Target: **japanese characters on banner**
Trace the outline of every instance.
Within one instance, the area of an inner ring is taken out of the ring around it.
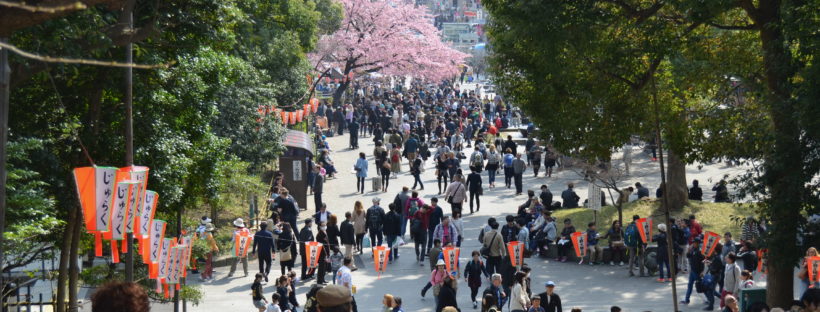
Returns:
[[[323,247],[323,244],[316,242],[305,242],[306,257],[307,261],[308,268],[318,268],[319,256],[321,255],[321,251]]]
[[[385,246],[375,246],[374,249],[375,256],[374,257],[374,263],[376,272],[378,272],[378,278],[380,278],[381,273],[385,272],[389,257],[390,249]]]
[[[711,256],[720,239],[720,235],[714,232],[708,231],[704,233],[704,237],[703,242],[701,248],[701,252],[707,259]]]
[[[102,257],[102,233],[109,232],[111,219],[110,214],[114,191],[115,177],[117,168],[111,167],[101,167],[94,166],[90,167],[74,168],[74,177],[81,206],[83,210],[85,226],[88,232],[94,234],[95,238],[95,256]]]
[[[143,256],[144,263],[148,263],[149,258],[145,255],[150,251],[150,238],[152,231],[151,227],[154,216],[156,212],[156,208],[158,200],[158,195],[155,191],[146,190],[142,212],[139,217],[139,225],[137,238],[139,239],[140,245],[140,252]]]
[[[458,261],[460,253],[460,248],[456,247],[443,247],[442,251],[444,258],[446,270],[450,273],[458,271],[459,266]]]
[[[641,218],[635,221],[642,241],[646,244],[651,240],[652,235],[653,221],[651,218]]]
[[[144,199],[147,186],[148,167],[140,166],[130,166],[119,168],[117,172],[117,182],[119,183],[123,181],[136,181],[138,185],[134,185],[129,191],[125,227],[125,232],[128,233],[140,234],[139,232],[135,232],[134,229],[139,227],[139,225],[135,223],[140,219],[137,218],[141,212],[142,207],[144,203]],[[123,248],[123,252],[127,251],[127,243]]]
[[[807,258],[807,268],[810,282],[816,282],[820,281],[820,256],[816,256],[812,257]]]
[[[166,222],[162,220],[153,220],[150,233],[150,240],[149,244],[150,248],[149,253],[143,254],[143,261],[149,265],[149,278],[153,279],[157,279],[159,272],[159,263],[161,258],[161,254],[165,237]],[[148,259],[146,260],[146,254]]]
[[[169,256],[171,252],[172,245],[173,239],[169,238],[164,238],[162,244],[159,255],[158,272],[157,279],[163,283],[168,275],[169,269]]]
[[[577,257],[582,258],[587,255],[588,244],[587,238],[587,234],[584,232],[575,232],[571,234],[571,238],[575,251]]]
[[[242,231],[242,232],[234,234],[234,255],[237,257],[243,258],[247,257],[248,252],[252,239],[252,238],[248,232]]]
[[[524,243],[517,241],[512,241],[507,243],[507,247],[508,253],[512,266],[517,267],[523,264],[524,252]]]
[[[191,235],[187,235],[182,238],[182,243],[185,247],[182,258],[181,263],[182,271],[182,277],[187,277],[187,272],[186,268],[190,262],[190,258],[194,240]]]

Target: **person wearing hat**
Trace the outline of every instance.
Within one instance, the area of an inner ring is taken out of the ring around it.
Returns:
[[[205,239],[209,247],[209,251],[206,256],[206,264],[204,272],[200,273],[200,278],[204,281],[209,281],[213,279],[213,259],[214,255],[219,253],[219,249],[212,232],[216,230],[212,223],[207,223],[202,234],[199,236]]]
[[[237,235],[249,235],[250,231],[245,227],[244,221],[242,218],[238,218],[232,222],[235,228],[232,236],[231,243],[234,244]],[[243,268],[245,277],[249,276],[248,275],[248,262],[247,256],[242,257],[234,257],[233,261],[232,261],[228,277],[232,277],[236,269],[237,264],[241,261]]]
[[[301,256],[301,280],[306,280],[313,277],[312,272],[309,276],[307,273],[307,260],[306,253],[305,242],[311,242],[315,240],[314,235],[311,229],[313,221],[313,219],[309,218],[304,220],[305,224],[299,233],[299,252]]]
[[[705,267],[704,264],[704,256],[701,252],[700,247],[702,242],[702,238],[698,237],[693,240],[693,241],[686,255],[689,261],[690,270],[689,271],[689,279],[685,299],[680,303],[685,304],[689,304],[692,291],[694,284],[700,282]]]
[[[328,285],[317,292],[316,296],[318,304],[318,307],[317,311],[322,312],[347,312],[356,311],[354,308],[354,300],[350,290],[346,287],[338,285]]]
[[[545,283],[546,291],[537,295],[540,299],[540,304],[543,308],[545,312],[562,312],[561,300],[559,295],[554,292],[555,288],[555,284],[552,280]]]
[[[212,223],[212,220],[206,216],[202,216],[201,221],[196,231],[200,236],[206,231],[206,228],[207,224]]]
[[[667,230],[666,224],[662,223],[657,225],[659,232],[655,235],[653,237],[652,241],[657,242],[656,257],[658,267],[659,275],[658,282],[671,282],[672,278],[671,275],[668,251],[667,234],[666,232]],[[664,265],[667,271],[666,279],[664,279]]]
[[[438,259],[435,270],[431,272],[430,281],[425,285],[421,291],[422,298],[424,298],[427,291],[432,287],[433,289],[435,299],[436,297],[436,302],[438,302],[438,297],[440,289],[445,277],[449,274],[446,269],[446,265],[443,259]]]

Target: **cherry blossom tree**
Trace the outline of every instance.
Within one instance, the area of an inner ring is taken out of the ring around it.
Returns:
[[[320,72],[327,73],[333,68],[337,68],[347,77],[352,77],[350,73],[369,73],[378,72],[389,75],[411,75],[415,78],[437,81],[458,75],[459,67],[469,55],[458,51],[442,41],[439,32],[432,23],[433,19],[424,6],[415,6],[404,1],[364,0],[339,0],[344,7],[345,17],[339,29],[335,33],[321,37],[316,50],[309,56]],[[344,79],[334,94],[334,104],[338,103],[352,79]]]

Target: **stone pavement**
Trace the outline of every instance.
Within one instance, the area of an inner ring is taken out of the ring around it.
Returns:
[[[627,278],[626,266],[591,266],[533,258],[525,261],[532,269],[533,293],[544,292],[543,284],[549,280],[557,282],[556,292],[561,296],[565,311],[576,305],[587,311],[609,311],[610,305],[619,305],[627,311],[672,311],[671,283],[656,283],[653,278]],[[370,179],[377,174],[372,161],[373,138],[359,138],[361,149],[348,150],[348,134],[328,138],[339,175],[326,182],[324,197],[331,212],[340,216],[353,209],[353,203],[359,199],[368,208],[373,197],[380,197],[384,208],[404,186],[412,186],[412,177],[405,162],[397,179],[392,179],[387,193],[371,192]],[[402,297],[405,311],[433,311],[435,306],[431,293],[424,300],[420,296],[420,290],[429,278],[430,272],[427,264],[421,268],[414,259],[414,249],[411,243],[400,248],[401,258],[388,266],[386,273],[379,277],[372,271],[373,263],[369,252],[355,258],[360,270],[354,272],[353,280],[359,291],[355,296],[360,311],[380,311],[382,296],[387,293]],[[481,248],[476,237],[489,216],[503,219],[505,214],[515,214],[517,207],[526,200],[526,195],[514,196],[514,190],[503,188],[503,175],[497,176],[497,184],[502,186],[491,190],[486,187],[487,177],[484,173],[485,190],[481,211],[471,215],[465,204],[464,239],[461,250],[462,266],[468,259],[470,252]],[[188,307],[188,311],[252,311],[250,292],[251,277],[226,278],[228,268],[217,268],[215,281],[203,284],[204,296],[202,304],[195,307]],[[567,182],[574,182],[582,203],[587,196],[587,183],[572,170],[553,173],[553,178],[533,177],[530,170],[524,175],[524,189],[537,189],[542,184],[547,184],[558,199],[565,188]],[[687,167],[687,180],[699,179],[704,190],[704,200],[712,200],[711,185],[725,175],[738,174],[743,168],[713,164],[700,167],[696,165]],[[624,182],[623,188],[638,180],[653,191],[660,183],[658,164],[636,149],[632,154],[632,178]],[[352,168],[359,151],[367,153],[370,166],[365,195],[355,194],[355,179]],[[437,194],[437,189],[432,160],[427,162],[422,176],[426,190],[420,193],[426,203]],[[468,288],[462,279],[458,290],[459,306],[464,311],[472,310]],[[693,293],[692,305],[680,307],[682,311],[700,311],[703,307],[703,298]],[[682,299],[686,289],[686,276],[678,275],[678,300]],[[309,284],[299,283],[297,291],[300,304],[304,303]],[[313,200],[308,198],[308,211],[302,213],[301,218],[309,217],[314,210]],[[271,282],[263,290],[268,299],[274,289]],[[272,277],[278,276],[278,263],[274,260]],[[256,261],[252,260],[249,267],[251,276],[255,273]],[[445,203],[441,206],[449,216],[449,205]],[[461,162],[463,170],[468,171],[466,160]],[[156,310],[166,312],[166,304]],[[200,283],[193,277],[190,283]],[[471,149],[464,151],[469,156]]]

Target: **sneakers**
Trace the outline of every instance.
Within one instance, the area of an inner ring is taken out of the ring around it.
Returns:
[[[685,300],[681,300],[679,303],[684,305],[688,305],[690,302]]]
[[[478,304],[477,301],[473,301],[473,308],[476,309],[477,309]]]
[[[624,262],[622,261],[618,264],[621,266],[625,265],[624,264]]]
[[[666,278],[665,282],[671,282],[672,280],[672,278]]]
[[[616,265],[614,263],[614,261],[610,261],[610,265],[612,266]]]
[[[664,279],[660,278],[659,277],[656,281],[660,283],[663,283],[664,281]]]

